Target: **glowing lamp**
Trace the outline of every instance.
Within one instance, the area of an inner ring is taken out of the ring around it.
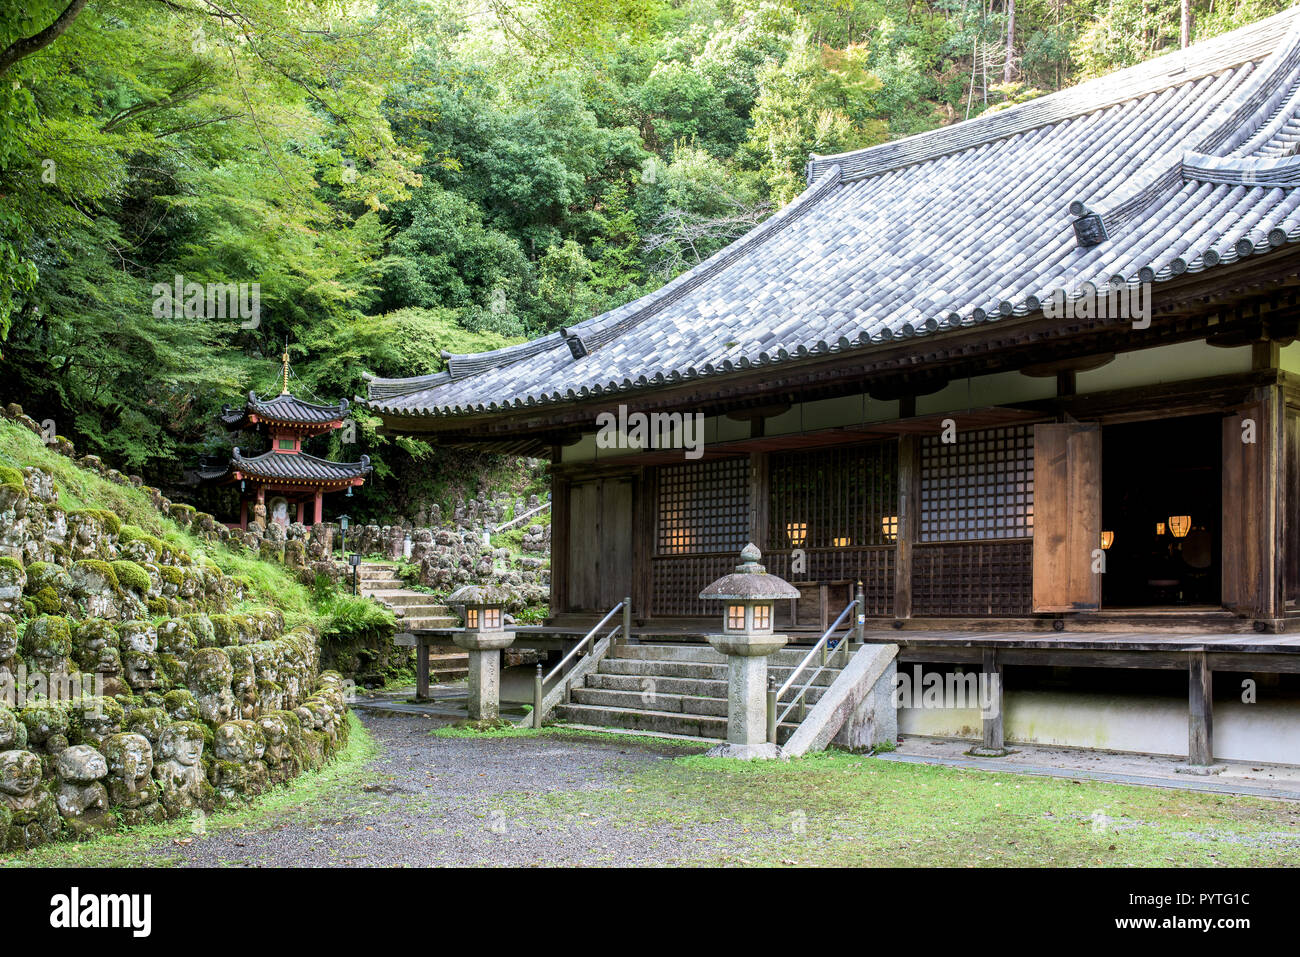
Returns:
[[[1192,520],[1190,515],[1171,515],[1168,519],[1168,527],[1173,536],[1180,539],[1186,537],[1190,531],[1192,526]]]

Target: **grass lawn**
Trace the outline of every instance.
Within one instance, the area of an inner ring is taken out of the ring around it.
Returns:
[[[506,788],[453,798],[474,821],[500,817],[511,830],[569,842],[619,829],[629,846],[661,844],[666,830],[679,836],[664,863],[708,865],[997,867],[1002,866],[1293,866],[1300,863],[1300,803],[899,763],[835,751],[786,762],[741,763],[699,756],[698,747],[665,740],[555,728],[479,732],[444,727],[426,735],[434,761],[440,741],[470,737],[534,739],[542,752],[558,741],[591,745],[591,757],[610,759],[612,770],[603,785],[542,792],[531,790],[526,770]],[[206,831],[300,827],[327,836],[339,815],[339,803],[366,796],[384,776],[383,751],[354,717],[350,748],[333,766],[305,775],[250,806],[207,816]],[[51,845],[24,856],[0,857],[0,866],[130,866],[180,864],[183,855],[166,852],[193,839],[194,822],[188,819],[111,835],[89,843]],[[413,795],[389,805],[353,802],[354,813],[376,815],[383,826],[427,826],[432,811]],[[668,759],[629,769],[619,753],[655,754]],[[521,768],[534,759],[522,752]]]
[[[1300,863],[1300,803],[897,763],[835,751],[786,762],[741,763],[698,756],[680,757],[636,774],[621,790],[529,795],[527,805],[515,794],[501,801],[503,810],[530,805],[530,813],[591,820],[593,825],[644,828],[667,824],[698,833],[705,864],[852,866],[1294,866]]]

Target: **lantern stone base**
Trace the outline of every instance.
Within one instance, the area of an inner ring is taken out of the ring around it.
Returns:
[[[482,633],[466,632],[454,636],[455,643],[468,651],[468,715],[471,720],[496,720],[500,713],[500,679],[501,649],[510,645],[515,637],[513,632]]]
[[[706,752],[706,757],[720,757],[741,760],[768,760],[782,758],[780,750],[776,745],[765,742],[757,745],[726,744],[717,746]]]
[[[708,635],[710,645],[728,657],[728,724],[727,745],[715,749],[709,754],[746,759],[779,757],[778,749],[767,741],[767,656],[780,649],[787,642],[787,636],[769,634],[760,636],[727,634]]]

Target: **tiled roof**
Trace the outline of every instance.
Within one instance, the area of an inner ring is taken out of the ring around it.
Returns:
[[[287,393],[263,400],[250,390],[246,406],[241,409],[226,407],[221,416],[223,422],[233,426],[243,422],[250,415],[256,415],[260,418],[279,422],[310,425],[321,425],[342,419],[350,406],[346,399],[332,405],[324,405],[305,402]]]
[[[494,352],[450,357],[448,372],[415,379],[371,379],[367,406],[382,414],[419,416],[479,414],[568,402],[852,350],[1033,313],[1059,289],[1075,297],[1086,284],[1160,282],[1300,241],[1300,80],[1300,16],[1293,10],[1179,52],[1015,107],[906,139],[836,156],[812,158],[809,189],[780,212],[708,260],[645,297],[561,332]]]
[[[336,482],[363,477],[372,471],[368,456],[362,456],[361,461],[354,463],[338,463],[303,453],[283,453],[270,451],[246,459],[236,447],[227,474],[238,471],[246,476],[272,481],[279,480],[290,480],[324,482]]]

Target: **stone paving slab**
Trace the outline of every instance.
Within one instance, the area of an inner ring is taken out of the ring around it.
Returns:
[[[925,763],[974,769],[1092,780],[1218,793],[1226,793],[1300,800],[1300,767],[1258,763],[1227,762],[1216,766],[1213,774],[1190,768],[1185,760],[1180,757],[1008,744],[1013,752],[1002,758],[974,757],[966,753],[976,743],[968,740],[930,738],[909,735],[901,737],[898,751],[879,755],[882,759],[910,763]]]

